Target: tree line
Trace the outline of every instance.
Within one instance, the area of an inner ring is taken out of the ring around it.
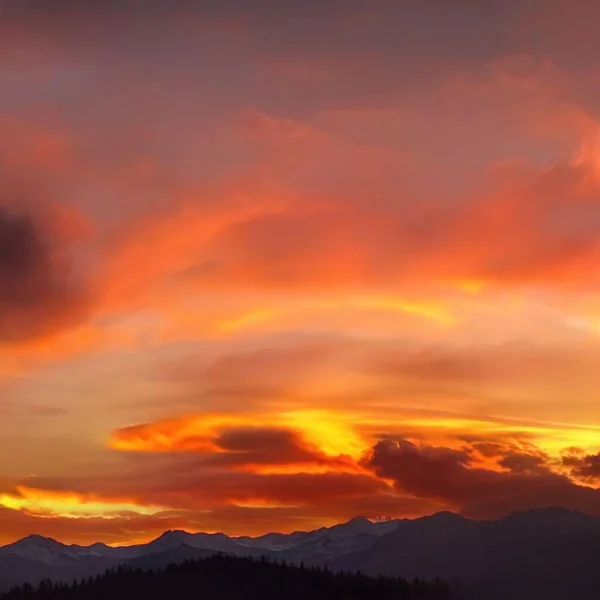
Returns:
[[[449,586],[439,579],[431,581],[383,577],[375,578],[356,573],[334,573],[325,568],[294,566],[265,559],[241,558],[217,555],[206,559],[189,561],[160,570],[142,570],[123,565],[96,577],[68,584],[45,580],[35,587],[28,584],[16,588],[1,596],[0,600],[131,600],[136,597],[145,600],[396,600],[432,600],[448,598],[451,594]]]

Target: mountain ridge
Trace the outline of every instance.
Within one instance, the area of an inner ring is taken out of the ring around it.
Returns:
[[[578,510],[557,506],[551,506],[543,508],[539,508],[516,511],[495,519],[475,519],[450,511],[441,511],[427,515],[411,518],[393,518],[382,520],[369,518],[362,516],[357,516],[343,522],[327,527],[321,527],[314,530],[296,530],[289,533],[283,533],[274,531],[254,536],[243,535],[237,536],[219,532],[212,533],[187,531],[182,529],[166,530],[157,537],[147,542],[128,545],[111,545],[100,540],[88,545],[74,544],[69,544],[48,536],[44,536],[37,534],[31,534],[4,545],[0,545],[0,552],[6,548],[32,540],[55,543],[68,548],[75,548],[88,549],[100,546],[105,548],[118,549],[131,548],[148,545],[158,541],[163,538],[174,534],[189,536],[199,535],[216,538],[227,538],[231,540],[258,540],[272,536],[284,536],[288,537],[306,534],[329,531],[359,522],[364,523],[365,521],[375,526],[408,522],[439,520],[461,520],[476,522],[497,522],[517,518],[521,515],[529,515],[552,514],[575,515],[600,523],[600,518]]]
[[[501,599],[509,592],[512,599],[532,598],[532,589],[525,587],[521,596],[512,583],[526,574],[536,592],[542,591],[546,600],[565,597],[576,597],[581,600],[600,596],[600,575],[596,576],[595,557],[600,555],[600,519],[575,510],[551,507],[514,513],[496,520],[476,520],[446,511],[419,518],[376,521],[358,517],[347,522],[306,532],[272,533],[253,538],[248,536],[230,537],[223,533],[213,534],[168,530],[147,544],[113,547],[98,542],[89,546],[69,545],[37,535],[29,536],[0,548],[0,591],[25,582],[35,584],[46,578],[66,582],[99,574],[118,565],[126,564],[139,569],[160,569],[169,565],[216,555],[264,558],[293,564],[328,568],[335,572],[360,572],[366,575],[431,579],[438,577],[448,581],[463,580],[475,593],[485,591],[485,600]],[[575,580],[579,588],[574,596],[571,588]]]

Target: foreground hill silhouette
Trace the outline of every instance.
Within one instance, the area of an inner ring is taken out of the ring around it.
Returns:
[[[0,596],[0,600],[130,600],[137,597],[146,600],[186,600],[191,597],[198,597],[207,600],[282,600],[332,600],[427,600],[444,599],[450,596],[450,588],[439,579],[429,582],[418,580],[410,582],[401,578],[372,578],[358,574],[334,573],[326,569],[307,568],[271,562],[265,559],[239,558],[217,555],[202,560],[190,561],[156,570],[133,569],[127,566],[121,566],[102,575],[69,585],[44,581],[36,588],[26,585]]]

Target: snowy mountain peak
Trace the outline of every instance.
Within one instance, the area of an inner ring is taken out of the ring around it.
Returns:
[[[5,547],[18,547],[22,548],[41,547],[53,548],[54,549],[58,547],[63,547],[63,544],[51,538],[38,535],[31,535],[17,541],[10,545]]]
[[[50,565],[56,566],[70,564],[76,559],[70,548],[53,539],[37,535],[31,535],[16,542],[0,548],[0,556],[5,555],[15,555],[30,560]]]
[[[372,521],[363,516],[358,516],[349,520],[346,524],[347,525],[356,525],[367,526],[372,524]]]
[[[426,521],[433,524],[450,523],[455,523],[464,522],[466,519],[462,516],[456,513],[448,511],[441,511],[428,516],[422,517],[416,520],[419,521]]]
[[[168,530],[163,533],[158,539],[184,539],[192,534],[182,530]]]
[[[352,519],[345,523],[331,527],[329,530],[325,530],[328,535],[351,537],[362,535],[378,536],[391,531],[397,527],[397,521],[386,521],[374,522],[364,517],[360,516]]]
[[[365,517],[356,517],[345,523],[331,527],[331,531],[340,531],[342,530],[348,533],[355,534],[366,532],[372,529],[373,523]]]

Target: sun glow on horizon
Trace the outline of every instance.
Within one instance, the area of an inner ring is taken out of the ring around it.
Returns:
[[[154,515],[169,509],[148,505],[142,505],[128,501],[103,499],[91,494],[78,494],[80,493],[37,489],[24,486],[17,486],[15,494],[0,494],[0,506],[14,510],[22,511],[38,517],[75,519],[88,518],[101,518],[106,519],[117,518],[127,513],[134,513],[140,515]]]

